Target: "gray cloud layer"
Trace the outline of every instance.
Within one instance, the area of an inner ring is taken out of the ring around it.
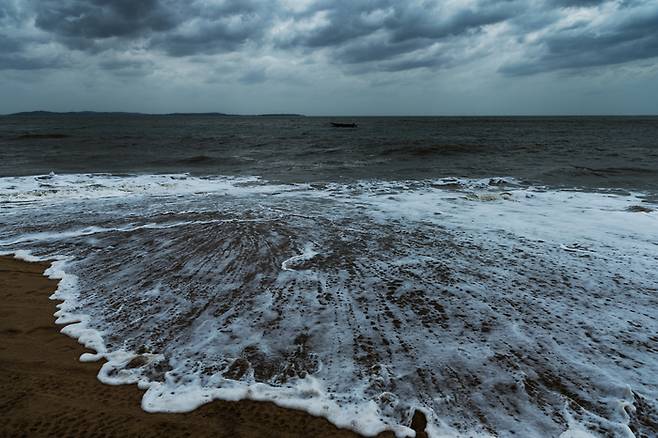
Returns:
[[[571,26],[551,32],[539,40],[528,45],[528,52],[534,55],[525,61],[505,66],[502,71],[509,74],[522,75],[560,69],[579,68],[617,64],[635,60],[658,57],[658,2],[652,2],[635,4],[630,2],[624,4],[622,9],[614,15],[594,18],[601,19],[602,23],[595,23],[585,20],[578,21]]]
[[[303,59],[338,67],[346,74],[386,73],[422,69],[436,70],[456,67],[471,62],[487,62],[493,73],[508,76],[524,76],[559,70],[578,70],[658,57],[658,1],[654,0],[472,0],[459,2],[426,0],[317,0],[313,1],[203,0],[181,1],[166,0],[0,0],[0,70],[75,68],[76,63],[96,59],[96,65],[108,71],[128,69],[137,74],[157,69],[161,60],[232,54],[241,57],[252,72],[239,79],[244,83],[265,81],[267,66],[248,65],[251,60],[270,54],[290,61]]]

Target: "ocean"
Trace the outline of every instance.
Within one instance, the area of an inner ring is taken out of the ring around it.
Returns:
[[[83,355],[82,360],[107,359],[98,376],[105,383],[134,383],[146,390],[141,406],[147,411],[184,412],[215,399],[255,399],[303,410],[367,435],[389,429],[405,437],[416,409],[427,417],[430,436],[572,437],[579,436],[653,436],[658,426],[658,117],[355,118],[104,115],[42,115],[0,116],[0,252],[29,260],[56,260],[46,274],[61,280],[55,297],[64,300],[56,314],[64,332],[98,353]],[[358,128],[332,128],[330,121],[355,122]]]

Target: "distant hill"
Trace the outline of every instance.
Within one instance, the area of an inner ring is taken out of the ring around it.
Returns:
[[[19,112],[6,115],[9,116],[35,117],[48,116],[66,116],[70,115],[89,116],[119,115],[129,115],[133,116],[142,115],[146,115],[146,114],[126,112],[104,112],[88,111],[66,112],[37,111],[36,111],[30,111],[26,112]]]
[[[194,113],[190,113],[178,112],[177,113],[155,114],[147,114],[150,115],[175,116],[199,116],[216,117],[214,116],[220,117],[235,116],[237,115],[215,112]]]
[[[212,117],[253,117],[253,115],[231,114],[216,112],[191,113],[183,112],[159,114],[132,112],[107,112],[87,111],[65,112],[37,111],[30,111],[28,112],[19,112],[5,115],[11,117],[33,117],[56,116],[172,116],[179,117],[183,116]],[[282,113],[280,114],[263,114],[255,115],[258,117],[304,117],[300,114],[294,114]]]

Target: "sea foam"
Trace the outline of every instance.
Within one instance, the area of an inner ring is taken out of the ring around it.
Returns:
[[[0,178],[0,250],[28,260],[56,260],[45,274],[61,280],[53,298],[63,300],[55,316],[65,332],[98,353],[83,355],[82,360],[106,359],[98,378],[108,384],[136,383],[145,391],[141,406],[148,411],[186,412],[214,399],[266,400],[328,418],[333,423],[369,435],[391,429],[399,436],[411,435],[410,420],[416,408],[426,413],[430,436],[584,436],[605,433],[621,436],[649,433],[658,402],[657,357],[658,213],[628,209],[643,202],[642,195],[560,190],[526,186],[510,178],[472,180],[452,178],[428,181],[362,181],[349,184],[274,184],[255,178],[197,178],[186,175],[50,175],[43,177]]]

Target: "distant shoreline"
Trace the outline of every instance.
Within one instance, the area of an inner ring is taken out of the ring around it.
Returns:
[[[492,115],[483,114],[477,115],[462,114],[446,115],[337,115],[328,114],[318,115],[309,115],[297,113],[274,113],[252,114],[239,114],[216,112],[182,112],[160,113],[151,113],[120,111],[50,111],[36,110],[2,114],[0,117],[45,117],[68,116],[93,117],[112,116],[147,117],[227,117],[236,118],[261,117],[270,118],[285,117],[350,119],[357,118],[440,118],[503,119],[507,118],[534,119],[587,118],[657,118],[658,114],[560,114],[530,115],[526,114]]]
[[[156,113],[126,112],[119,111],[115,112],[83,111],[60,112],[48,111],[30,111],[13,113],[1,115],[7,117],[29,117],[52,116],[148,116],[173,116],[180,117],[185,116],[208,117],[306,117],[302,114],[288,113],[256,114],[252,115],[223,113],[219,112],[192,112]]]

